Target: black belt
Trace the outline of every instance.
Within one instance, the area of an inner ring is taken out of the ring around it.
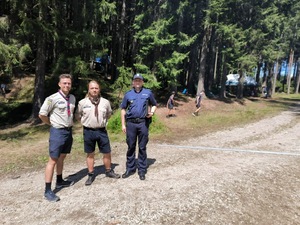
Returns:
[[[87,130],[95,130],[93,131],[100,130],[104,130],[107,128],[104,127],[98,128],[94,128],[84,127],[86,126],[82,127]]]
[[[56,128],[58,129],[70,131],[72,130],[72,127],[65,127],[61,128]]]
[[[135,123],[140,123],[145,122],[145,118],[130,118],[125,121]]]

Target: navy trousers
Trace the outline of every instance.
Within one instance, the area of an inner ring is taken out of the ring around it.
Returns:
[[[146,148],[149,138],[149,123],[145,121],[139,123],[135,123],[128,121],[126,125],[126,141],[128,146],[126,167],[127,171],[135,171],[137,167],[138,168],[138,172],[141,173],[146,173],[147,169],[147,155]],[[136,149],[137,139],[138,141],[138,150],[139,148],[138,155],[138,165],[136,165]]]

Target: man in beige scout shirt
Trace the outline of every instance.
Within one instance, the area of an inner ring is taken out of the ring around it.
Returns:
[[[88,85],[88,93],[86,97],[79,102],[78,107],[76,114],[76,119],[81,121],[83,126],[84,144],[84,151],[88,154],[86,159],[88,170],[88,178],[84,185],[91,185],[95,178],[94,171],[94,159],[96,143],[97,143],[100,153],[103,153],[103,163],[106,169],[105,173],[107,177],[114,178],[120,178],[120,175],[115,173],[111,167],[111,150],[110,143],[106,128],[107,123],[112,113],[111,105],[107,99],[101,97],[100,92],[100,86],[97,81],[91,80]]]
[[[61,199],[52,191],[51,187],[54,171],[55,165],[57,174],[56,185],[57,189],[70,186],[74,184],[74,181],[63,180],[62,176],[64,160],[66,155],[70,153],[73,141],[72,133],[73,119],[73,111],[74,113],[76,99],[73,94],[69,94],[72,86],[72,78],[70,74],[62,74],[59,78],[58,86],[60,87],[59,91],[46,98],[40,110],[39,114],[39,118],[46,124],[50,125],[49,152],[50,157],[46,167],[45,174],[45,190],[44,197],[49,201],[55,202]]]

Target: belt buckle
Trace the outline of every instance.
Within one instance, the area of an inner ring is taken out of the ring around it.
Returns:
[[[141,123],[145,120],[141,118],[135,118],[134,122],[135,120],[135,123]]]

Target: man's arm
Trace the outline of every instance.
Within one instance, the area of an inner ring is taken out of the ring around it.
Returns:
[[[107,115],[107,120],[111,118],[113,112],[111,106],[110,102],[108,100],[107,110],[107,114],[106,117]]]
[[[121,115],[122,129],[123,132],[126,133],[126,123],[125,119],[126,111],[125,109],[121,109]]]
[[[154,114],[157,108],[157,106],[153,106],[152,105],[151,110],[150,112]]]
[[[80,121],[82,116],[82,108],[79,102],[77,109],[75,113],[75,119],[78,121]]]
[[[50,125],[51,125],[50,120],[48,116],[46,116],[39,114],[39,118],[41,119],[43,123]]]
[[[149,118],[153,116],[155,112],[157,107],[155,106],[151,106],[150,112],[148,113],[146,117]]]

